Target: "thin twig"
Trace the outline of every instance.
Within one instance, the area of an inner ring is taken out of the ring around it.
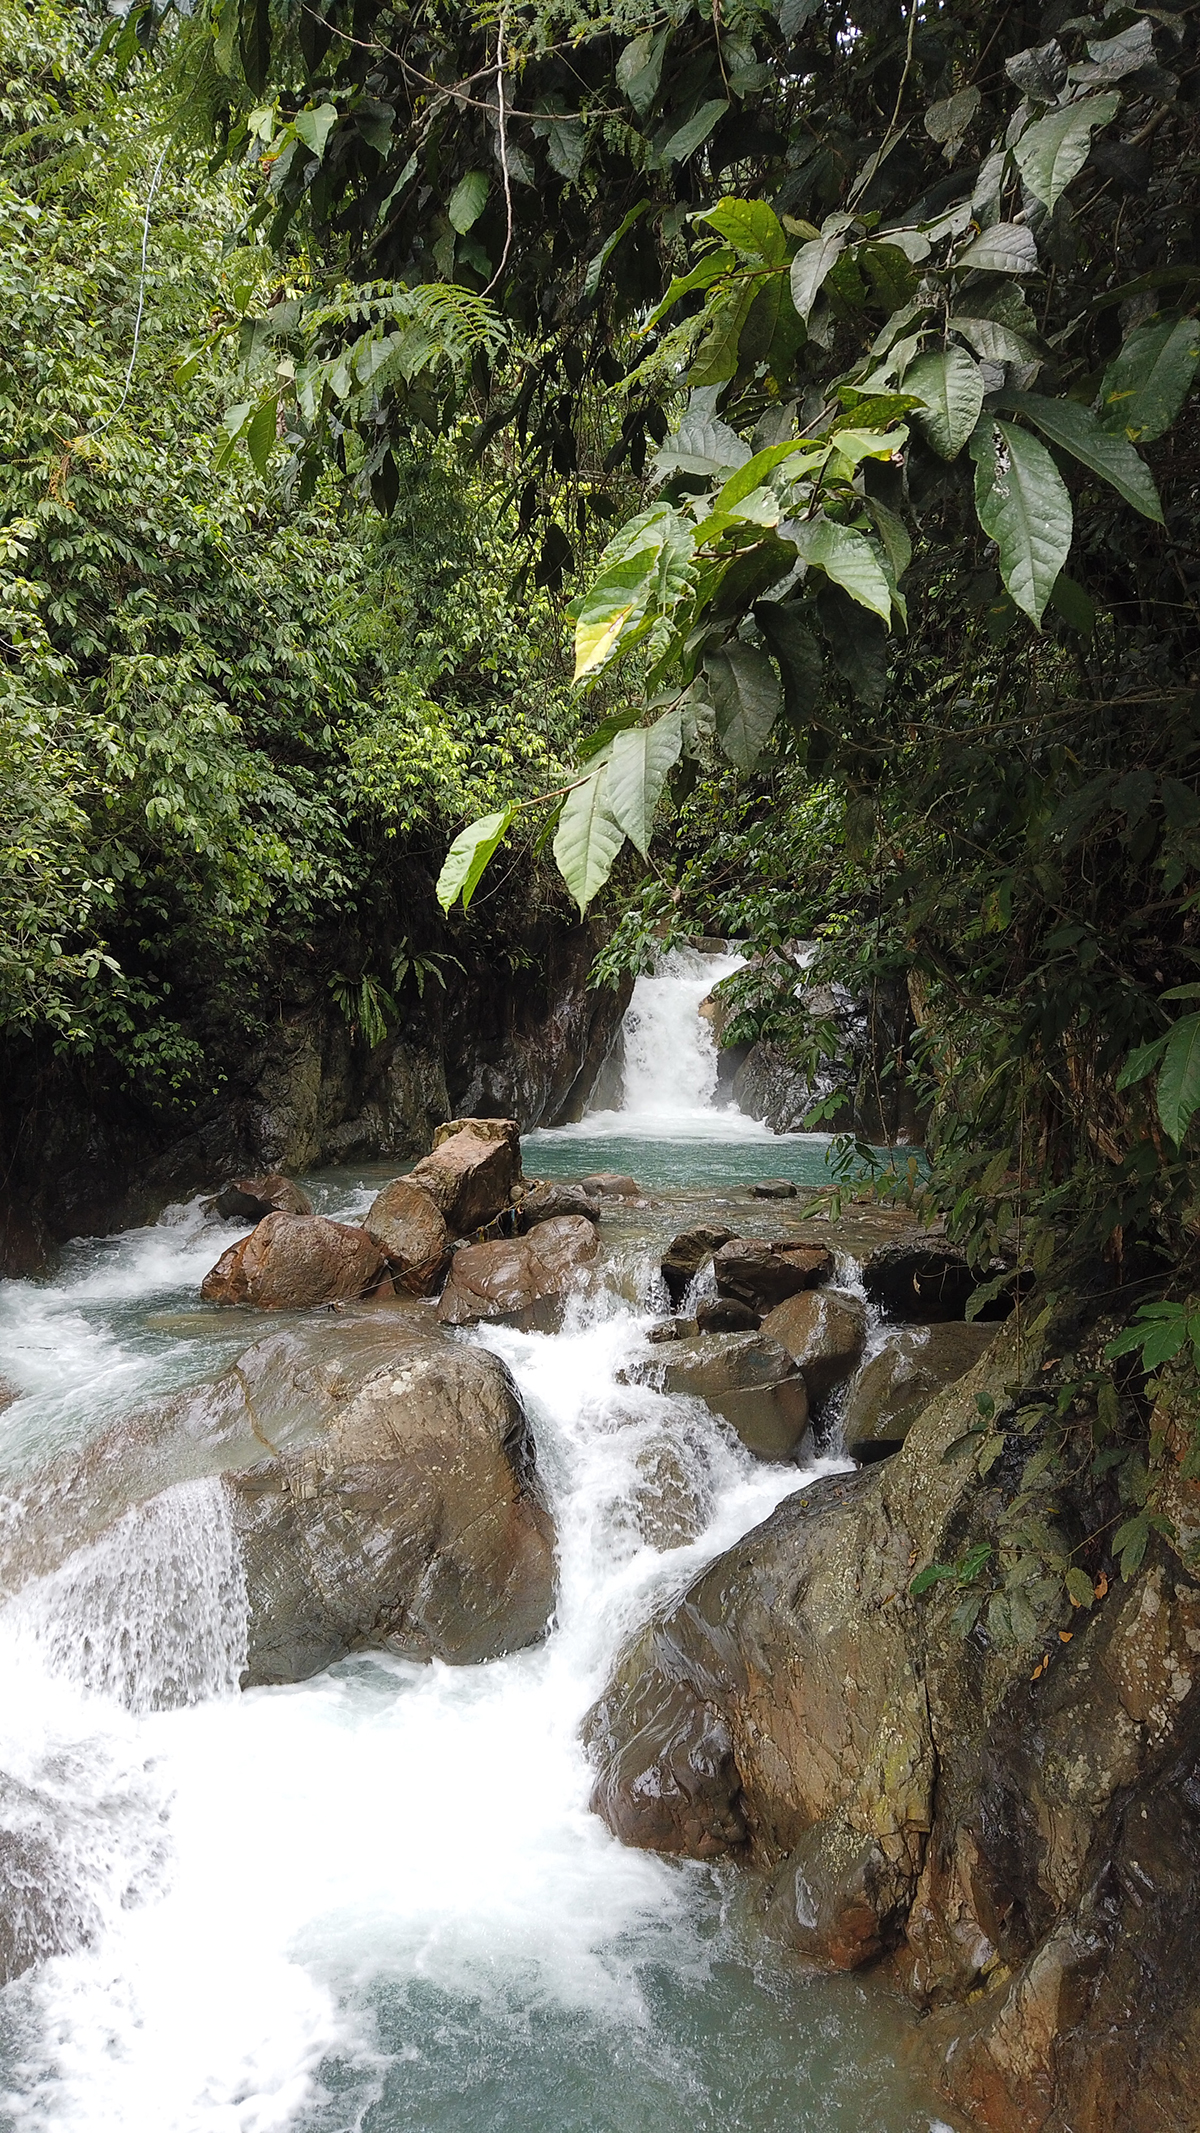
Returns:
[[[507,120],[505,100],[504,65],[504,44],[505,14],[502,7],[497,24],[497,52],[496,63],[498,143],[504,190],[506,221],[505,239],[500,261],[494,274],[481,294],[486,298],[502,278],[508,260],[513,234],[513,214],[510,171],[508,157]]]

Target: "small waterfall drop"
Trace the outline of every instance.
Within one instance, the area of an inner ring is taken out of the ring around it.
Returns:
[[[698,1010],[713,986],[743,966],[744,957],[734,954],[719,956],[679,947],[663,957],[653,974],[638,978],[623,1024],[624,1086],[622,1109],[630,1122],[668,1119],[673,1123],[713,1112],[718,1078],[718,1051],[711,1026]]]

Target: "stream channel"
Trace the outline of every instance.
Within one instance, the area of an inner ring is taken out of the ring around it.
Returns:
[[[214,1376],[262,1333],[258,1321],[197,1305],[199,1279],[238,1230],[189,1203],[147,1228],[71,1246],[49,1279],[0,1285],[0,1370],[20,1395],[1,1417],[0,1850],[27,1867],[27,1916],[8,1925],[37,1935],[39,1906],[71,1919],[80,1946],[42,1960],[0,1993],[0,2126],[21,2133],[734,2133],[931,2133],[938,2116],[908,2068],[912,2020],[879,1982],[802,1977],[744,1921],[736,1872],[624,1850],[592,1814],[579,1725],[629,1630],[818,1470],[756,1463],[706,1408],[618,1380],[656,1311],[656,1258],[672,1233],[710,1208],[769,1236],[772,1208],[746,1193],[754,1177],[824,1178],[825,1141],[779,1136],[715,1104],[716,1058],[696,1005],[727,964],[685,952],[637,989],[627,1022],[624,1102],[573,1127],[526,1136],[527,1176],[632,1168],[651,1204],[604,1214],[604,1273],[554,1336],[491,1327],[470,1333],[508,1362],[530,1413],[561,1547],[557,1623],[543,1646],[481,1667],[414,1666],[381,1654],[361,1654],[298,1686],[239,1692],[246,1595],[218,1483],[130,1441],[81,1527],[72,1496],[93,1447],[116,1420]],[[647,1510],[646,1461],[666,1444],[687,1480],[693,1537],[673,1547]],[[359,1219],[390,1167],[306,1179],[318,1211]],[[47,1544],[58,1519],[72,1552]]]

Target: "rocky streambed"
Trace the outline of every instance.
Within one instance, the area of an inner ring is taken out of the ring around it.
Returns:
[[[583,2070],[608,1998],[628,2060],[623,2123],[676,2127],[630,2037],[642,2021],[701,2085],[689,2123],[908,2133],[944,2116],[1001,2133],[1178,2133],[1189,2124],[1200,2015],[1184,1938],[1198,1888],[1200,1589],[1165,1553],[1128,1588],[1100,1573],[1087,1617],[1033,1594],[1032,1628],[1004,1643],[953,1626],[954,1591],[911,1592],[919,1569],[960,1559],[990,1515],[973,1463],[951,1455],[989,1396],[1018,1398],[1104,1330],[1095,1311],[1030,1332],[1002,1287],[984,1324],[963,1316],[974,1284],[957,1253],[898,1211],[860,1204],[835,1221],[768,1185],[654,1193],[617,1174],[529,1181],[510,1122],[461,1120],[409,1174],[341,1193],[274,1175],[233,1181],[135,1250],[176,1250],[167,1305],[148,1280],[138,1340],[184,1380],[141,1399],[77,1386],[55,1414],[33,1381],[88,1309],[88,1274],[43,1327],[32,1286],[12,1284],[15,1445],[6,1483],[0,1657],[26,1735],[0,1786],[1,1960],[20,2049],[5,2061],[21,2127],[51,2098],[60,2124],[331,2126],[377,2082],[380,2127],[441,2126],[444,2091],[403,2070],[463,2051],[463,2008],[503,1977],[489,2032],[521,2100],[511,2118],[473,2100],[456,2123],[529,2129],[609,2124]],[[178,1946],[213,1926],[210,1882],[268,1982],[262,2023],[203,1984],[195,2050],[167,2074],[144,2040],[157,1956],[180,1987]],[[262,1815],[266,1845],[301,1843],[329,1897],[300,1901],[244,1836]],[[98,2047],[105,2024],[123,2039],[117,2060],[167,2084],[150,2118]],[[693,2020],[701,2000],[741,2072],[725,2102]],[[556,2034],[553,2118],[527,2050],[531,2006]],[[330,1824],[330,1774],[372,1833],[361,1868],[347,1829]],[[353,1711],[354,1745],[327,1760],[329,1695]],[[299,1721],[301,1733],[251,1770],[242,1742]],[[249,2098],[258,2117],[206,2118],[200,2092]],[[807,2037],[817,2014],[842,2040],[831,2071]],[[796,2033],[783,2061],[773,2023],[781,1995]],[[174,1810],[150,1775],[157,1755],[176,1787]],[[669,2021],[649,1980],[671,1976]],[[64,2088],[67,2047],[85,2074]]]

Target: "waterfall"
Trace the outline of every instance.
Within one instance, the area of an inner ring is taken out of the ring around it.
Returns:
[[[682,947],[665,954],[653,974],[639,977],[623,1023],[624,1085],[622,1109],[629,1123],[670,1120],[673,1124],[713,1112],[718,1075],[718,1051],[710,1024],[699,1013],[701,1002],[717,983],[744,965],[741,955],[717,956]]]

